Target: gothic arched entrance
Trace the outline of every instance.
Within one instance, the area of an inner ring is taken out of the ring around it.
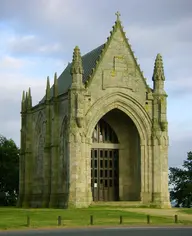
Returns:
[[[141,197],[141,154],[140,137],[137,129],[131,118],[122,111],[115,108],[106,113],[98,122],[95,127],[92,134],[91,161],[91,184],[93,199],[93,201],[140,201]]]
[[[91,162],[91,184],[93,197],[93,201],[117,201],[119,197],[119,145],[118,139],[116,134],[110,125],[102,118],[97,124],[93,132],[92,139]]]

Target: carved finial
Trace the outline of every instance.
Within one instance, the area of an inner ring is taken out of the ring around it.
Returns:
[[[152,79],[153,81],[158,80],[163,80],[164,82],[165,78],[164,74],[163,61],[162,56],[159,54],[157,54],[155,61],[154,70]]]
[[[29,97],[31,97],[31,88],[29,86],[28,93]]]
[[[29,110],[32,106],[32,99],[31,92],[31,88],[29,86],[28,92],[27,96],[28,94],[28,108]]]
[[[49,100],[50,98],[50,83],[49,76],[47,76],[47,80],[46,91],[46,100]]]
[[[25,95],[25,106],[27,109],[28,105],[28,92],[26,90]]]
[[[47,76],[47,82],[46,89],[49,90],[50,88],[50,83],[49,76]]]
[[[58,85],[57,74],[55,71],[54,78],[54,89],[53,93],[54,97],[57,97],[58,95]]]
[[[77,45],[74,49],[73,56],[72,66],[71,70],[71,74],[83,74],[83,70],[82,61],[80,50],[78,46]]]
[[[22,98],[21,107],[21,111],[24,112],[25,110],[25,91],[23,91]]]
[[[57,73],[55,71],[54,76],[54,84],[58,83],[57,82]]]
[[[120,17],[121,15],[119,11],[118,10],[115,14],[117,18],[116,21],[120,21]]]
[[[25,91],[23,91],[22,96],[22,102],[26,101],[25,100]]]

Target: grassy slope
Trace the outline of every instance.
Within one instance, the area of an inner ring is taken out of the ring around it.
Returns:
[[[9,208],[3,207],[5,208],[0,208],[0,229],[11,229],[26,228],[27,216],[30,216],[31,227],[57,227],[57,220],[58,216],[62,216],[62,226],[68,226],[66,227],[75,226],[86,226],[90,225],[90,215],[93,215],[94,225],[118,225],[120,216],[124,217],[123,218],[123,224],[130,225],[146,225],[147,223],[146,214],[142,212],[130,212],[127,208],[126,212],[123,208],[118,210],[113,208],[109,209],[105,209],[104,207],[94,207],[83,209],[70,209],[66,210],[62,209],[29,209]],[[151,224],[162,225],[169,224],[173,224],[173,219],[169,217],[161,216],[151,214]],[[188,220],[181,223],[190,223]],[[191,222],[192,225],[192,219]]]

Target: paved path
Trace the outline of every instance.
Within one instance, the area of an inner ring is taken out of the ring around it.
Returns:
[[[161,216],[170,217],[174,217],[174,215],[178,215],[179,219],[182,220],[188,220],[192,221],[192,216],[191,214],[187,214],[179,211],[179,210],[175,208],[169,209],[157,209],[141,208],[127,208],[121,209],[123,208],[117,208],[117,210],[122,210],[126,211],[139,213],[150,214],[154,216]]]
[[[0,232],[0,236],[18,236],[29,235],[33,236],[37,235],[48,236],[79,236],[110,236],[144,236],[142,235],[151,236],[181,236],[191,236],[192,234],[192,227],[180,228],[179,227],[173,228],[162,228],[156,227],[150,228],[144,227],[146,228],[142,228],[136,227],[138,228],[111,228],[89,229],[91,228],[83,229],[69,229],[47,230],[36,230],[20,231],[4,232]]]

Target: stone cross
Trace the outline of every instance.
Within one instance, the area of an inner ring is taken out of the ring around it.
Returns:
[[[120,19],[121,14],[120,13],[118,10],[115,14],[117,17],[117,21],[121,20]]]

